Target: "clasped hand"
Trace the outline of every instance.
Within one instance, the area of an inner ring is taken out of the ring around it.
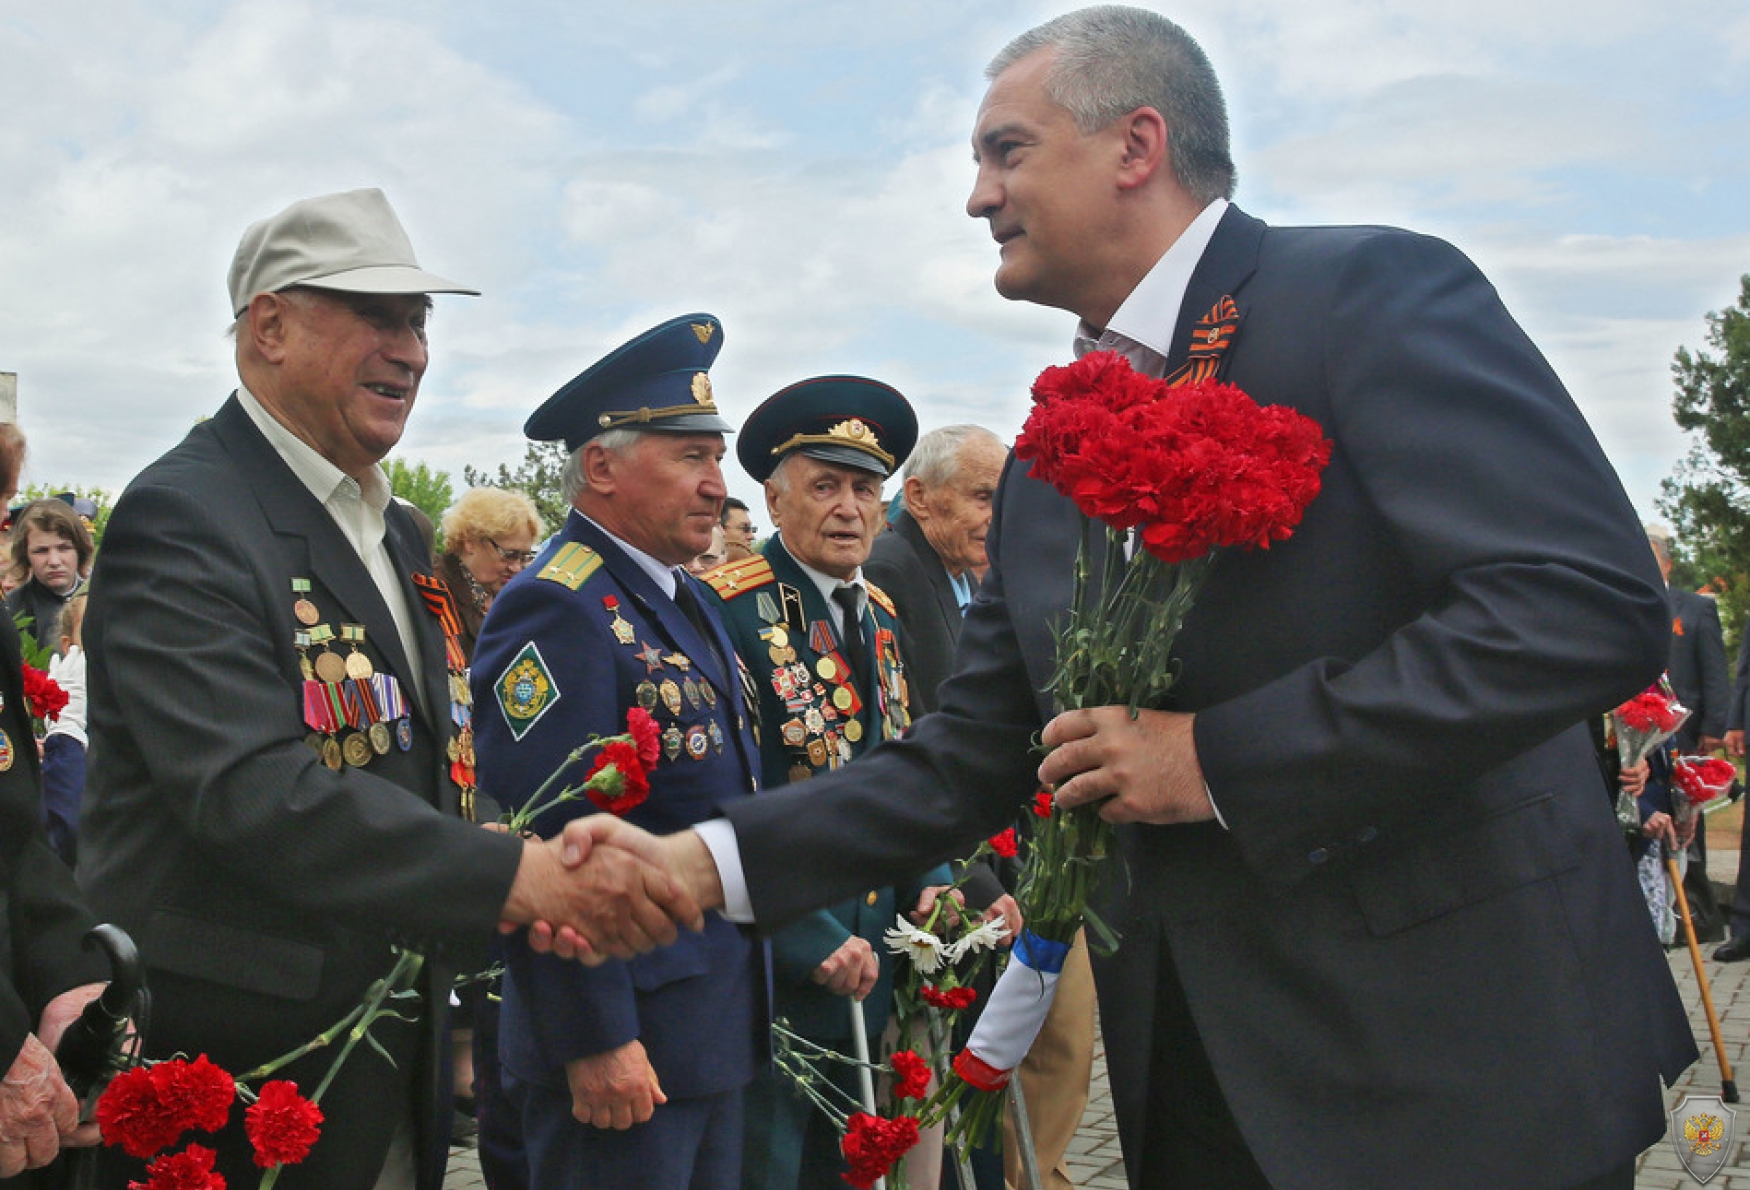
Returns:
[[[1110,706],[1063,712],[1045,727],[1041,741],[1051,749],[1037,772],[1043,786],[1054,789],[1057,803],[1067,808],[1101,801],[1100,816],[1113,823],[1173,824],[1206,821],[1215,817],[1193,740],[1194,715],[1143,709],[1134,720],[1125,706]]]
[[[78,1017],[87,1003],[101,994],[105,984],[93,983],[61,993],[44,1008],[36,1033],[27,1035],[21,1049],[0,1081],[0,1179],[12,1178],[24,1170],[44,1167],[63,1149],[95,1145],[100,1138],[96,1123],[80,1124],[80,1106],[62,1074],[52,1052],[67,1027]]]
[[[548,841],[525,840],[523,856],[499,927],[504,933],[528,925],[540,951],[550,949],[593,966],[610,959],[627,959],[675,941],[677,923],[695,931],[703,930],[703,915],[697,898],[661,865],[658,852],[639,845],[653,838],[607,813],[574,820],[561,835]],[[549,943],[556,934],[564,940],[563,946]]]

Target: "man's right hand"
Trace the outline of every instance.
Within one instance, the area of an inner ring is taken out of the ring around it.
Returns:
[[[873,989],[879,976],[879,959],[867,940],[859,936],[853,936],[848,938],[811,973],[811,979],[836,995],[850,996],[859,1001],[865,999]]]
[[[1746,733],[1742,730],[1731,730],[1724,735],[1724,747],[1727,754],[1733,757],[1745,757],[1745,743]]]
[[[608,959],[626,959],[674,941],[677,922],[697,931],[703,929],[703,916],[695,899],[671,875],[624,848],[611,846],[584,847],[584,853],[574,864],[561,856],[567,849],[578,850],[567,834],[548,841],[527,840],[513,886],[502,911],[501,930],[544,922],[559,927],[572,944],[564,955],[594,966]]]
[[[573,1102],[573,1115],[581,1123],[604,1129],[624,1130],[649,1120],[656,1106],[667,1102],[642,1044],[636,1039],[616,1049],[567,1062],[565,1068]]]
[[[23,1047],[0,1083],[0,1178],[11,1178],[26,1169],[40,1168],[52,1162],[62,1147],[64,1138],[72,1138],[79,1126],[79,1105],[50,1052],[34,1034],[26,1036]]]

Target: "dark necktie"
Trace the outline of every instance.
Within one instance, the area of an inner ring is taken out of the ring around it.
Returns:
[[[681,612],[691,623],[709,650],[720,671],[723,669],[723,660],[704,612],[692,590],[688,579],[677,573],[674,600]]]
[[[858,591],[855,586],[845,585],[834,589],[832,596],[843,612],[843,629],[840,635],[850,666],[860,688],[864,687],[865,671],[867,663],[864,653],[865,648],[860,621]]]

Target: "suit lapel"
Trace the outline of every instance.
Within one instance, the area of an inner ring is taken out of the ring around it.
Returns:
[[[925,536],[920,525],[910,515],[902,515],[896,527],[917,554],[951,638],[957,637],[962,612],[951,580],[944,566]]]
[[[1256,271],[1265,225],[1231,205],[1219,221],[1216,230],[1192,274],[1178,316],[1167,359],[1167,373],[1170,377],[1188,358],[1192,333],[1196,325],[1223,296],[1235,296],[1243,323],[1245,305],[1237,296],[1245,283]],[[1236,348],[1240,340],[1237,333],[1233,342]]]
[[[258,502],[275,535],[301,542],[300,557],[305,570],[332,595],[349,622],[373,626],[368,640],[393,673],[408,687],[411,668],[392,616],[362,560],[326,510],[266,440],[233,396],[212,420],[214,432],[249,480]],[[429,724],[436,726],[447,698],[432,704],[430,682],[417,701]],[[409,611],[423,612],[416,595]],[[293,597],[288,586],[286,597],[288,610]],[[401,565],[394,546],[390,555]]]

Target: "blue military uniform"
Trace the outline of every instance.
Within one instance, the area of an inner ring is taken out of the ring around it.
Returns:
[[[843,766],[881,741],[898,737],[909,726],[907,683],[895,609],[885,594],[865,580],[860,622],[861,657],[853,659],[821,588],[785,547],[781,530],[757,556],[719,566],[705,575],[735,646],[759,693],[763,787],[775,787]],[[792,386],[755,410],[738,438],[738,455],[751,476],[764,480],[783,456],[796,449],[826,461],[886,475],[915,440],[915,420],[903,398],[887,386],[853,377],[826,377]],[[881,959],[881,978],[864,1002],[872,1052],[890,1012],[894,963],[882,939],[898,915],[913,908],[922,886],[949,880],[944,867],[903,888],[880,888],[808,916],[772,935],[774,1010],[801,1036],[848,1054],[853,1048],[849,1001],[811,980],[819,965],[854,935],[868,941]],[[793,1190],[838,1184],[843,1165],[831,1126],[815,1108],[791,1092],[782,1076],[768,1069],[749,1094],[744,1190]],[[841,1083],[855,1088],[848,1070]]]
[[[739,1162],[741,1092],[763,1058],[766,984],[763,948],[750,934],[713,914],[700,935],[684,931],[673,945],[637,958],[590,967],[508,946],[500,1054],[508,1085],[523,1114],[532,1184],[544,1187],[735,1187]],[[643,708],[660,728],[661,756],[651,774],[649,798],[623,815],[645,830],[664,835],[719,815],[724,805],[757,789],[757,747],[742,680],[728,639],[708,614],[697,625],[626,547],[575,510],[560,535],[499,594],[481,632],[473,666],[478,767],[482,788],[505,806],[522,807],[571,751],[591,738],[625,731],[629,709]],[[553,431],[585,441],[629,401],[633,419],[660,409],[649,425],[691,433],[717,432],[703,371],[722,336],[709,316],[694,315],[650,332],[583,374],[529,421],[531,434]],[[573,1120],[565,1063],[616,1049],[639,1040],[668,1100],[648,1122],[617,1133]],[[584,799],[543,812],[534,827],[544,837],[596,806]],[[571,770],[569,784],[578,784],[589,770],[593,753]],[[640,385],[658,371],[669,377],[669,387]],[[696,582],[676,571],[676,580],[702,596]]]

